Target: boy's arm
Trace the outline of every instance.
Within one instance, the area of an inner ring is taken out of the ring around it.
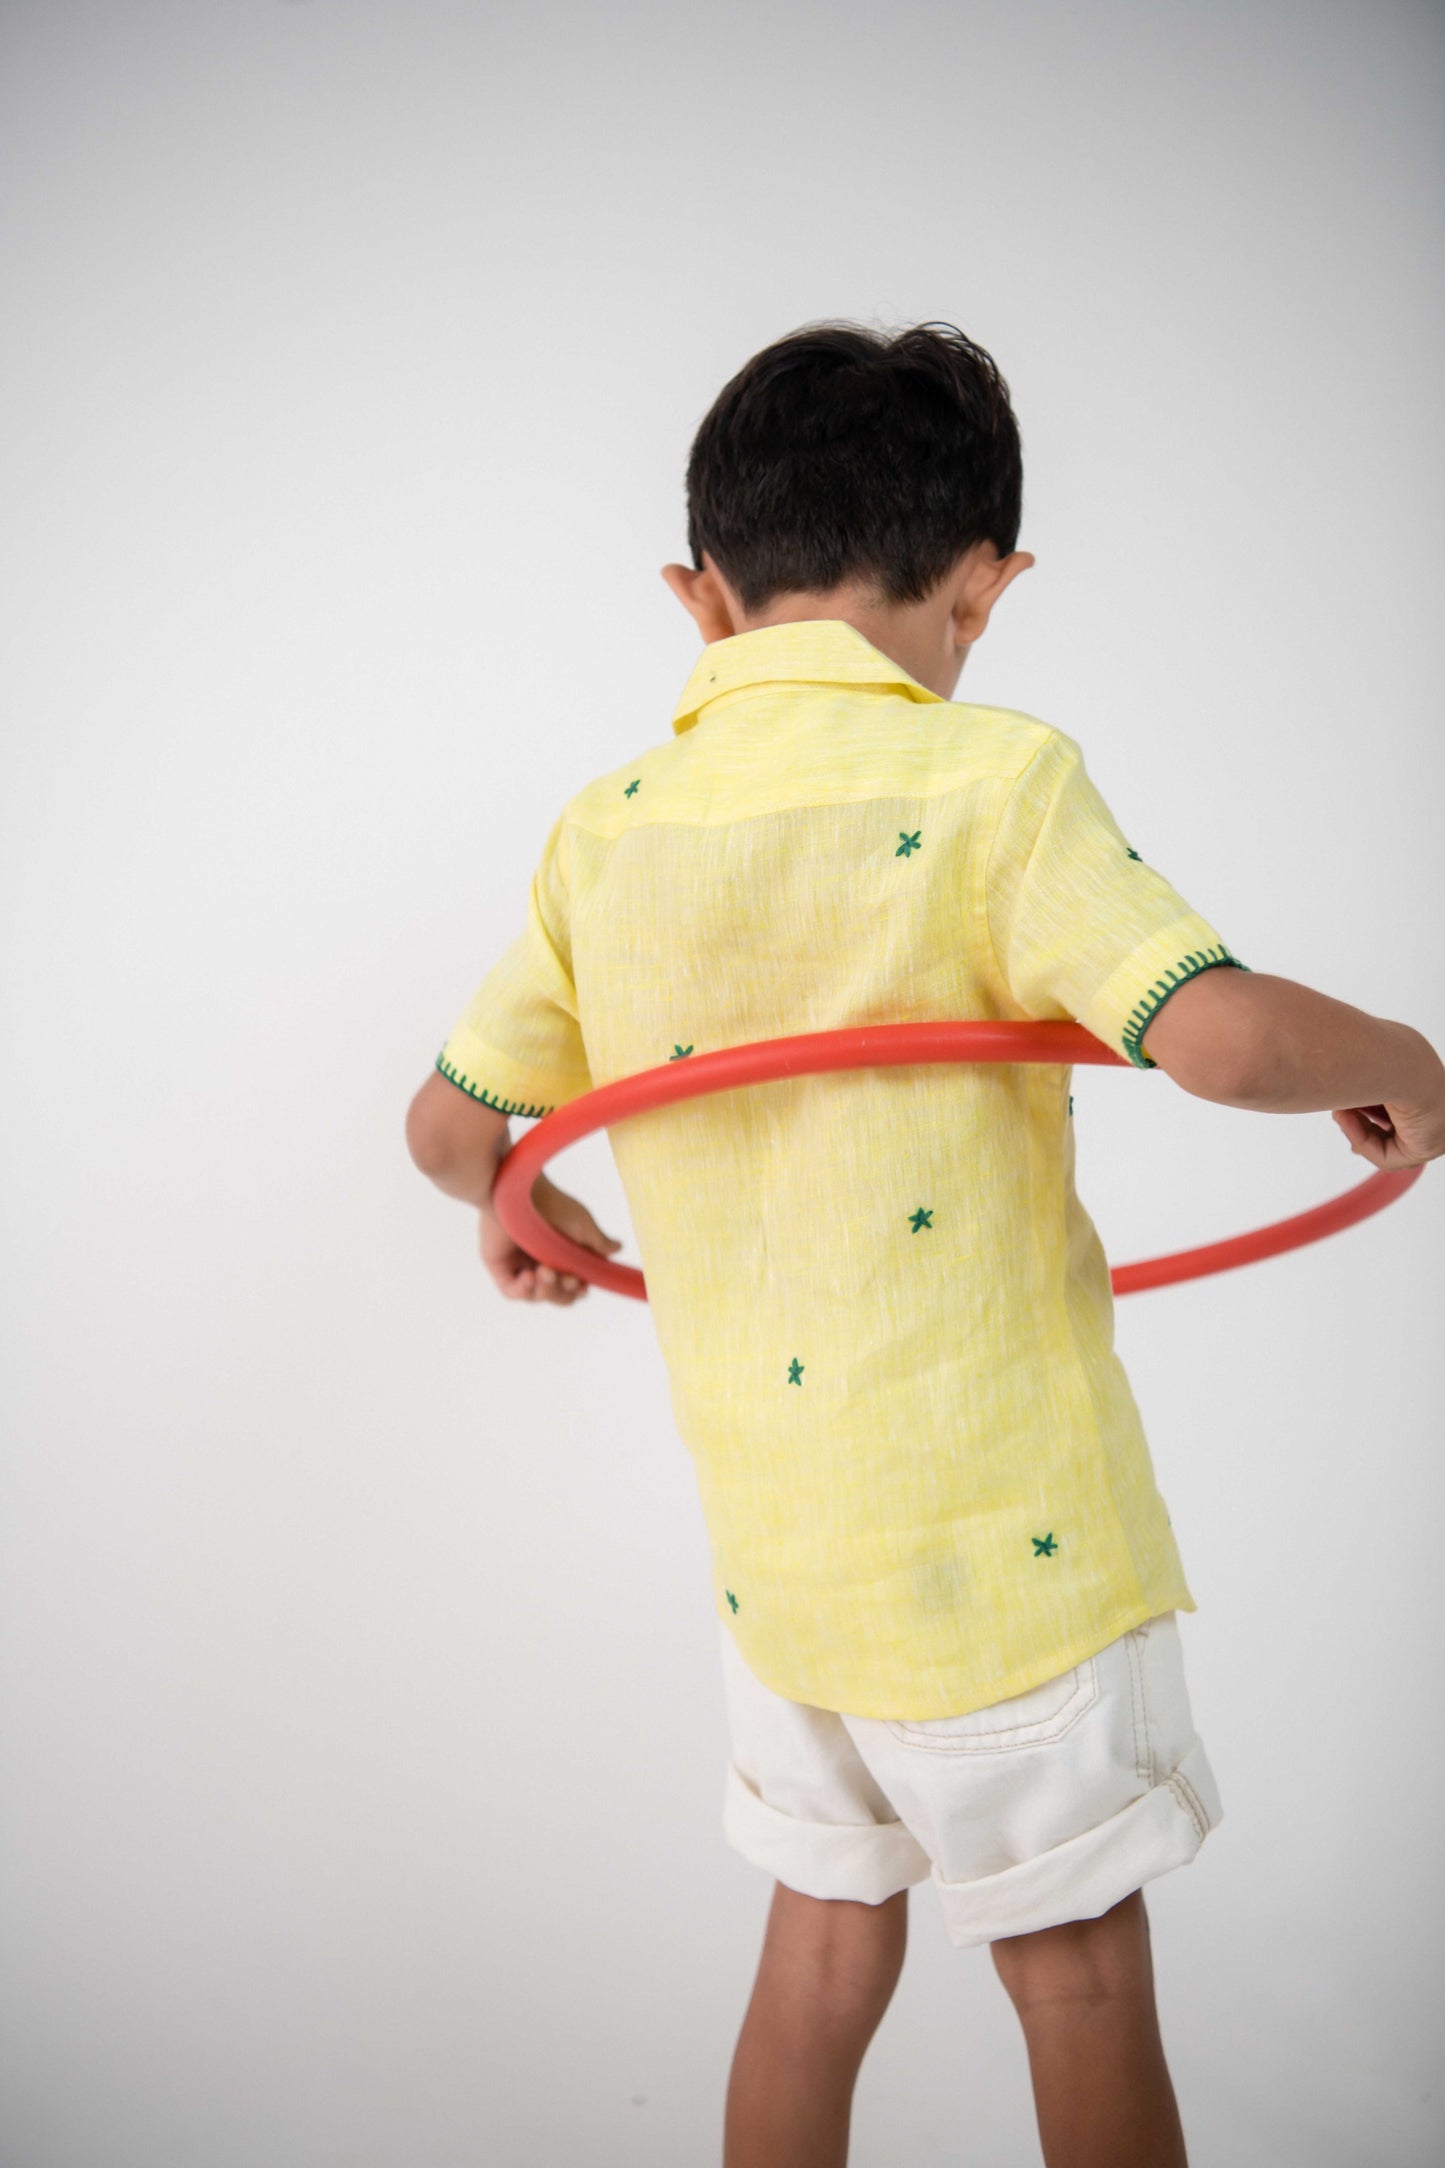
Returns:
[[[1331,1110],[1355,1153],[1386,1169],[1415,1166],[1445,1153],[1445,1067],[1429,1042],[1409,1026],[1380,1019],[1284,978],[1226,969],[1208,970],[1180,985],[1167,999],[1142,1036],[1143,1052],[1185,1090],[1208,1100],[1252,1110],[1283,1113]]]
[[[507,1298],[570,1304],[586,1292],[586,1283],[534,1260],[507,1235],[490,1204],[496,1171],[510,1143],[507,1117],[470,1096],[434,1070],[414,1097],[407,1112],[406,1139],[412,1162],[446,1194],[479,1208],[481,1258],[491,1278]],[[584,1204],[558,1189],[544,1173],[533,1185],[533,1203],[544,1218],[572,1240],[603,1255],[622,1246],[601,1231]]]

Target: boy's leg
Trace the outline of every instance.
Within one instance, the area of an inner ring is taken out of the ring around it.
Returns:
[[[908,1891],[904,1889],[880,1904],[813,1898],[776,1884],[758,1974],[735,2051],[726,2103],[723,2168],[845,2168],[853,2089],[864,2054],[896,1986],[906,1950]]]
[[[1102,1915],[991,1943],[994,1962],[1019,2014],[1025,2032],[1042,2149],[1047,2168],[1188,2168],[1183,2132],[1161,2042],[1156,2011],[1149,1926],[1141,1889]]]

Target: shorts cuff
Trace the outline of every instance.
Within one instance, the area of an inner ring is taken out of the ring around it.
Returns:
[[[814,1897],[880,1903],[908,1886],[928,1879],[930,1858],[901,1821],[860,1824],[825,1824],[801,1821],[768,1805],[733,1763],[728,1765],[722,1827],[727,1841],[738,1852],[791,1889]]]
[[[950,1884],[933,1872],[948,1938],[957,1947],[971,1946],[1103,1914],[1145,1883],[1190,1862],[1223,1813],[1216,1780],[1198,1737],[1168,1778],[1103,1823],[1029,1861],[983,1878]]]

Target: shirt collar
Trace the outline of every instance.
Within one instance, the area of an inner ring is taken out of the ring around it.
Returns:
[[[707,645],[691,673],[672,719],[673,732],[680,734],[697,723],[710,700],[755,684],[792,681],[888,686],[919,702],[941,701],[944,697],[921,684],[844,620],[804,620],[759,627]]]

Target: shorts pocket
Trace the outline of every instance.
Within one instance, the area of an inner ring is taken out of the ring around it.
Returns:
[[[922,1750],[946,1753],[991,1753],[1051,1742],[1064,1736],[1098,1701],[1100,1691],[1096,1657],[1090,1656],[1068,1671],[1014,1696],[964,1714],[918,1720],[883,1720],[889,1733],[902,1744]]]

